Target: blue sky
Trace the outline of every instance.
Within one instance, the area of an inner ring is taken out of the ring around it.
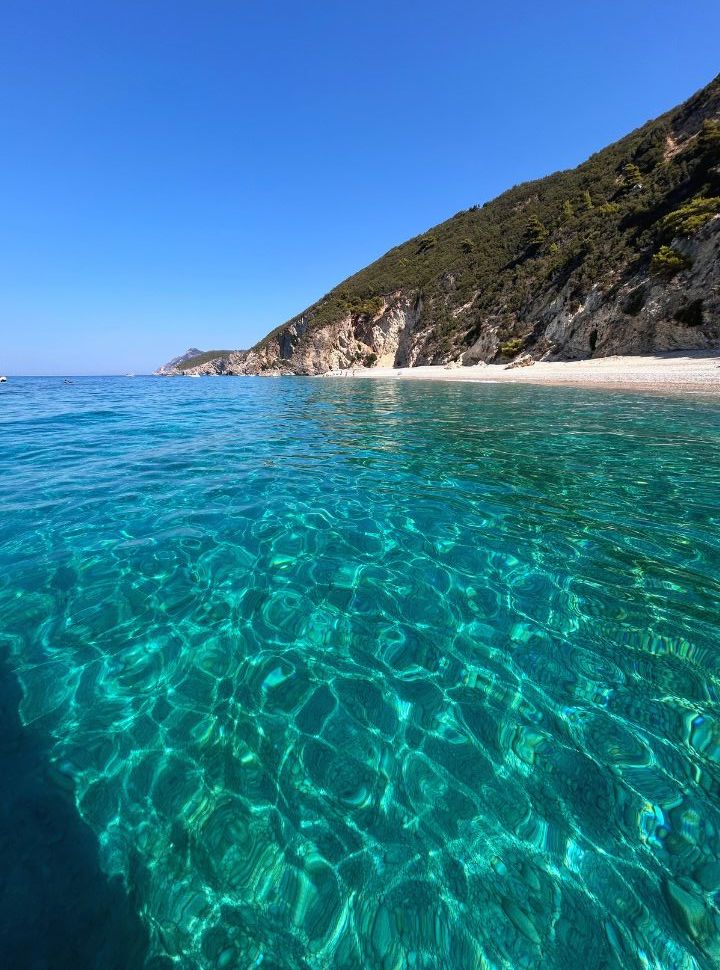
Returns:
[[[700,0],[688,5],[657,2],[439,2],[378,0],[292,3],[269,0],[55,0],[51,3],[4,0],[0,9],[0,178],[4,194],[0,224],[0,373],[144,373],[191,345],[206,348],[247,346],[343,279],[404,239],[519,182],[575,163],[685,98],[719,72],[720,3]]]

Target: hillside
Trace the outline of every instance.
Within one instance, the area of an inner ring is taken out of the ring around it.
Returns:
[[[596,154],[576,168],[517,186],[482,206],[474,206],[391,251],[344,282],[248,350],[184,360],[180,370],[204,373],[318,373],[345,366],[409,366],[448,362],[509,361],[523,353],[535,359],[567,359],[714,346],[720,338],[720,76],[690,100]]]
[[[161,376],[166,376],[174,373],[178,373],[182,366],[192,360],[194,365],[197,366],[198,358],[202,356],[203,352],[197,348],[189,348],[185,353],[174,358],[167,363],[160,366],[154,371],[154,375]]]
[[[197,348],[190,348],[183,354],[158,367],[153,373],[156,376],[170,376],[180,373],[189,366],[196,368],[204,364],[235,352],[228,350],[220,350],[202,351]]]

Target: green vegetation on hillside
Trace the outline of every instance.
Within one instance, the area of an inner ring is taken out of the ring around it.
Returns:
[[[229,350],[210,350],[187,360],[180,364],[178,369],[183,371],[197,367],[234,352]]]
[[[669,279],[678,273],[689,268],[692,264],[690,259],[684,254],[669,246],[664,245],[652,256],[651,263],[651,270],[654,274]]]
[[[523,319],[530,304],[541,293],[551,299],[562,290],[580,306],[592,286],[609,293],[638,271],[650,269],[665,276],[677,271],[685,258],[667,245],[675,235],[692,235],[717,212],[720,188],[720,123],[709,115],[720,115],[720,76],[689,101],[596,154],[576,168],[515,187],[483,206],[474,206],[398,247],[345,281],[292,321],[301,333],[349,314],[357,317],[378,315],[387,299],[401,291],[416,298],[421,309],[423,330],[428,329],[427,353],[435,361],[474,342],[489,318],[495,323],[504,355],[533,342]],[[281,327],[260,342],[261,348]]]
[[[524,342],[521,338],[513,338],[500,346],[500,351],[503,356],[511,357],[518,353],[522,347]]]
[[[669,236],[690,236],[703,227],[711,218],[720,213],[720,197],[705,198],[701,196],[697,196],[681,207],[665,216],[662,222],[662,227]]]

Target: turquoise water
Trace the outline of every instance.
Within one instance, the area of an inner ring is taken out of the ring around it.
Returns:
[[[21,723],[47,741],[47,784],[64,790],[96,843],[100,871],[122,888],[145,930],[148,968],[252,968],[710,967],[720,965],[720,404],[697,398],[659,398],[548,388],[301,379],[156,380],[139,379],[15,379],[0,389],[0,646],[22,690]]]

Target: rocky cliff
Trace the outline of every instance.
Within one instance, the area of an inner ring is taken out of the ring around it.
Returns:
[[[709,347],[720,345],[720,76],[688,101],[590,158],[577,168],[516,187],[482,207],[474,206],[393,250],[264,338],[250,351],[210,354],[184,361],[176,369],[188,373],[265,374],[320,374],[336,368],[509,361],[519,358],[567,359]]]

